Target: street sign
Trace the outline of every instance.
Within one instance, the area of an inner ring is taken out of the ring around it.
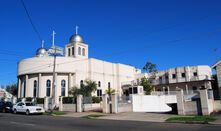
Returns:
[[[56,46],[52,46],[48,51],[49,56],[50,55],[63,56],[64,54],[64,49],[61,47]]]

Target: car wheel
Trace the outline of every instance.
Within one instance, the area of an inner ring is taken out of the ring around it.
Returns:
[[[13,113],[16,114],[17,112],[16,108],[15,110],[14,108]]]
[[[29,110],[26,110],[26,115],[29,115],[30,114]]]

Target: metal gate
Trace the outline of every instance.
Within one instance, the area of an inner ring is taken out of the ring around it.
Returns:
[[[132,97],[131,96],[127,96],[123,95],[124,96],[118,96],[118,112],[132,112]]]
[[[84,112],[102,112],[102,108],[101,103],[94,103],[93,101],[93,97],[83,97],[82,104],[83,113]]]

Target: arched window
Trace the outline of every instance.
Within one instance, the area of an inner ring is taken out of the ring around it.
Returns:
[[[101,83],[102,82],[98,81],[98,87],[101,87]]]
[[[65,96],[65,90],[66,82],[67,81],[63,80],[61,82],[61,96]]]
[[[81,80],[80,83],[80,87],[84,86],[83,85],[83,80]]]
[[[25,99],[26,95],[26,81],[24,81],[23,90],[23,96]]]
[[[33,97],[36,97],[37,95],[37,80],[34,80],[34,81],[33,85],[34,83],[33,87],[34,85],[33,92]]]
[[[70,56],[70,52],[71,52],[69,47],[68,50],[68,56]]]
[[[85,56],[85,48],[82,48],[82,55]]]
[[[81,49],[82,48],[78,47],[78,55],[81,55]]]
[[[74,47],[72,47],[72,56],[74,56],[75,50],[74,52]]]
[[[110,82],[108,82],[108,88],[112,87],[111,86]]]
[[[46,82],[46,96],[50,96],[51,83],[50,79],[49,81],[48,79]]]

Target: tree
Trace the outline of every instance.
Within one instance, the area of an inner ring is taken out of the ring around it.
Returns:
[[[113,89],[109,87],[109,88],[104,92],[110,96],[116,92],[115,89]]]
[[[68,93],[74,97],[77,97],[78,94],[80,94],[80,89],[76,86],[75,86],[71,88]]]
[[[156,66],[157,65],[150,62],[146,62],[146,63],[143,68],[143,70],[149,73],[156,72],[157,71]]]
[[[17,96],[18,92],[17,84],[15,83],[11,84],[6,86],[6,91],[10,93],[14,96]]]
[[[141,81],[140,85],[144,87],[143,88],[145,92],[146,95],[149,95],[153,89],[154,88],[151,84],[149,80],[145,77],[144,77],[140,79],[142,80]]]
[[[76,86],[71,88],[69,91],[69,95],[70,94],[74,96],[77,96],[78,94],[82,94],[83,96],[90,97],[92,92],[96,91],[97,89],[97,85],[95,81],[89,80],[85,80],[85,84],[83,83],[82,83],[80,88],[76,87]]]

